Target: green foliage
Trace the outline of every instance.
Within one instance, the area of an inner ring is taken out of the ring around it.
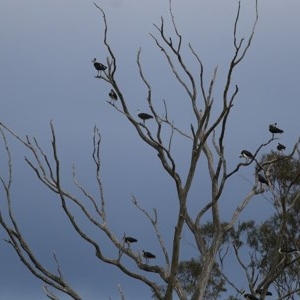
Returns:
[[[263,170],[270,183],[269,195],[271,195],[270,201],[274,206],[274,213],[266,220],[258,224],[254,221],[242,222],[234,229],[230,233],[231,240],[236,249],[236,253],[239,257],[239,250],[242,246],[246,246],[251,250],[248,252],[250,258],[248,264],[243,263],[243,267],[247,274],[249,280],[249,286],[253,288],[258,285],[268,288],[272,284],[280,297],[287,295],[286,299],[294,299],[295,295],[299,294],[300,284],[300,257],[298,253],[288,255],[279,253],[279,248],[286,249],[292,248],[299,249],[300,233],[299,234],[300,214],[300,160],[277,152],[272,152],[263,156],[257,167],[256,171]]]
[[[179,266],[179,270],[178,277],[179,280],[182,284],[184,289],[188,295],[192,294],[196,285],[198,277],[202,268],[202,264],[201,259],[196,259],[192,258],[191,260],[181,262]],[[205,293],[205,299],[217,299],[221,293],[226,291],[225,285],[225,281],[222,277],[219,267],[217,263],[214,263],[213,270],[209,282],[208,286]]]
[[[280,197],[287,193],[291,194],[290,193],[299,189],[300,183],[300,160],[294,158],[290,156],[286,156],[277,152],[272,151],[272,152],[263,156],[260,164],[263,165],[266,172],[269,180],[272,184],[278,191]]]
[[[190,297],[193,293],[199,276],[202,269],[202,263],[201,259],[191,258],[192,259],[180,262],[177,277],[178,280],[181,284],[185,293]],[[218,299],[222,293],[228,291],[225,287],[225,281],[221,275],[221,272],[218,264],[216,262],[213,267],[213,268],[209,282],[207,288],[205,292],[205,299]],[[162,286],[159,288],[163,291],[166,291],[166,286]],[[152,298],[156,299],[155,295],[153,295]]]
[[[181,262],[179,266],[178,278],[179,280],[182,284],[187,294],[191,294],[195,286],[198,276],[200,273],[201,269],[201,265],[199,261],[193,258],[190,260]]]

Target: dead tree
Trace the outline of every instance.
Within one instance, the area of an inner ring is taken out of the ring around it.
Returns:
[[[146,263],[142,258],[142,253],[135,252],[113,233],[107,224],[106,209],[100,170],[101,165],[100,152],[101,137],[98,127],[94,129],[92,158],[94,162],[99,196],[95,197],[78,181],[75,166],[73,170],[74,185],[82,192],[82,199],[64,188],[61,179],[61,162],[59,156],[54,126],[50,123],[52,140],[51,158],[35,138],[22,138],[4,124],[0,123],[2,137],[8,156],[8,180],[1,176],[2,186],[6,194],[9,221],[0,213],[0,222],[8,235],[7,241],[14,249],[22,261],[31,272],[45,283],[45,292],[50,299],[58,299],[48,286],[65,293],[74,299],[81,299],[77,292],[70,287],[62,274],[58,260],[54,254],[57,270],[56,275],[43,266],[36,257],[23,237],[11,207],[11,184],[12,172],[11,153],[6,138],[7,133],[11,135],[30,151],[32,158],[24,158],[29,166],[44,185],[57,195],[67,219],[82,239],[92,246],[98,259],[117,268],[125,274],[145,284],[150,288],[157,299],[172,300],[174,293],[182,300],[189,299],[177,277],[180,255],[183,247],[182,236],[185,224],[192,235],[202,261],[202,268],[191,300],[203,299],[213,267],[225,236],[233,227],[242,212],[254,196],[264,191],[256,180],[253,186],[240,202],[229,219],[225,223],[220,217],[220,204],[225,186],[240,169],[255,163],[259,151],[274,140],[274,136],[264,143],[259,144],[250,162],[241,162],[232,170],[228,170],[224,143],[228,120],[238,94],[239,88],[232,78],[238,66],[244,59],[251,46],[258,20],[257,0],[253,4],[253,25],[247,37],[238,38],[238,27],[240,22],[241,2],[238,2],[237,10],[233,25],[233,52],[226,73],[226,79],[223,85],[221,99],[215,99],[215,87],[218,76],[218,67],[215,68],[208,84],[203,62],[191,43],[186,44],[176,24],[170,0],[169,7],[173,31],[171,39],[166,31],[164,18],[154,26],[156,33],[151,35],[154,43],[163,55],[175,78],[186,94],[185,104],[193,113],[193,120],[188,125],[188,131],[176,125],[170,116],[168,101],[163,101],[164,113],[154,104],[152,87],[141,62],[142,49],[137,52],[137,64],[141,80],[147,89],[146,102],[153,119],[141,122],[129,108],[127,101],[116,78],[117,70],[117,60],[112,46],[109,41],[107,17],[103,9],[95,4],[102,15],[104,24],[104,36],[103,41],[108,54],[105,67],[96,78],[100,84],[106,84],[113,91],[118,102],[107,101],[110,106],[122,117],[126,118],[138,135],[157,155],[162,167],[174,183],[176,187],[178,210],[172,240],[172,251],[168,251],[159,228],[159,221],[157,208],[151,213],[144,209],[136,197],[132,195],[132,203],[148,220],[154,229],[164,257],[164,264],[160,265]],[[199,199],[200,208],[195,217],[189,209],[188,203],[190,190],[195,183],[195,175],[201,160],[206,162],[210,181],[210,199]],[[109,240],[118,250],[118,256],[103,254],[101,246],[94,238],[79,225],[71,209],[74,205],[88,222],[106,235]],[[192,149],[186,159],[189,163],[187,175],[181,174],[178,168],[178,162],[173,153],[175,136],[187,141]],[[207,216],[211,219],[214,227],[213,235],[209,243],[202,231],[204,220]],[[188,64],[183,55],[183,51],[189,50],[197,67],[197,72],[193,72],[188,68]],[[146,275],[150,273],[156,273],[166,285],[166,289],[162,290],[157,282]],[[124,256],[134,264],[135,268],[125,265],[122,260]],[[216,102],[221,105],[221,109],[212,115],[212,111]],[[155,128],[148,126],[151,121]],[[167,128],[170,135],[165,134]]]

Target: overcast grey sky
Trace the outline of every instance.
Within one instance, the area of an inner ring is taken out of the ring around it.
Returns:
[[[173,233],[172,214],[177,204],[172,184],[160,167],[155,153],[140,141],[130,124],[107,103],[110,86],[94,78],[96,74],[91,61],[95,56],[105,63],[107,53],[102,41],[103,22],[100,13],[90,0],[0,0],[0,96],[1,102],[0,121],[22,136],[28,134],[37,138],[46,149],[50,149],[50,136],[49,121],[53,120],[57,135],[60,157],[63,162],[65,183],[70,187],[72,163],[76,163],[79,179],[93,191],[95,190],[91,157],[93,127],[97,124],[102,134],[103,179],[107,198],[110,223],[116,235],[121,238],[124,231],[137,237],[141,248],[157,254],[156,264],[161,261],[158,245],[150,226],[132,206],[130,196],[135,194],[147,210],[157,206],[162,219],[161,228],[168,247]],[[239,65],[234,78],[240,89],[229,123],[226,146],[229,167],[233,168],[239,160],[239,153],[244,148],[254,151],[259,144],[269,138],[267,128],[269,123],[275,122],[286,131],[281,141],[290,150],[299,135],[300,7],[299,0],[260,0],[259,5],[259,21],[252,46],[243,63]],[[39,257],[54,270],[52,251],[56,251],[67,279],[85,299],[118,299],[117,284],[120,283],[128,299],[150,299],[151,293],[142,285],[124,276],[112,267],[95,262],[93,249],[85,245],[73,231],[60,210],[59,200],[39,183],[24,162],[24,155],[28,154],[18,143],[11,141],[14,167],[13,198],[16,215],[20,221],[20,226]],[[118,59],[118,72],[116,77],[132,111],[147,111],[146,90],[139,77],[136,62],[137,48],[142,47],[141,59],[147,76],[151,82],[157,102],[163,113],[162,98],[168,102],[171,114],[178,123],[188,129],[190,113],[183,111],[182,90],[177,88],[164,60],[148,33],[156,33],[153,23],[159,24],[162,14],[169,23],[168,0],[104,0],[100,2],[107,15],[109,41]],[[215,66],[219,66],[218,88],[222,86],[224,73],[233,53],[232,30],[238,1],[210,0],[174,0],[174,13],[178,28],[183,36],[185,50],[189,41],[203,59],[209,81]],[[15,254],[5,242],[0,242],[0,299],[13,300],[35,300],[45,298],[41,288],[42,284],[29,273],[18,260]],[[225,219],[248,187],[253,168],[240,173],[221,201]],[[242,1],[239,37],[247,36],[250,32],[254,18],[253,0]],[[266,202],[257,213],[257,202],[264,200],[255,198],[243,214],[244,218],[253,216],[254,211],[258,219],[263,219],[270,209]],[[176,151],[180,170],[185,171],[187,145],[177,142]],[[192,190],[191,201],[201,193],[206,196],[205,183]],[[182,257],[187,257],[198,254],[192,247],[186,246]],[[190,68],[194,67],[192,56],[186,51]],[[2,175],[6,159],[2,154],[0,169]],[[0,229],[0,240],[6,238],[5,233]],[[216,90],[216,104],[222,91]],[[246,285],[246,279],[240,279],[242,284]],[[226,200],[233,202],[232,208]]]

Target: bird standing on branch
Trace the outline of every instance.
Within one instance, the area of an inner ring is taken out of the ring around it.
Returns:
[[[295,248],[279,248],[278,251],[280,254],[284,254],[287,255],[295,253],[299,253],[299,250]]]
[[[277,149],[279,151],[281,151],[286,149],[286,148],[283,144],[279,143],[278,142]]]
[[[251,160],[254,159],[254,157],[252,153],[250,151],[246,150],[242,150],[241,153],[240,158],[242,157],[246,158],[246,161],[247,163],[249,158]]]
[[[265,177],[260,174],[257,174],[258,178],[258,180],[261,184],[265,184],[269,186],[269,183]]]
[[[251,294],[245,294],[245,291],[242,291],[241,293],[244,297],[245,299],[250,300],[260,300],[258,298]]]
[[[99,62],[98,63],[95,57],[92,61],[93,64],[95,68],[98,72],[98,73],[96,77],[100,77],[102,71],[106,70],[107,68],[106,66]]]
[[[124,236],[124,241],[128,246],[129,248],[130,246],[130,244],[135,243],[138,241],[138,240],[132,237],[128,236],[126,236],[125,238]]]
[[[117,95],[113,89],[111,89],[110,93],[109,91],[109,96],[111,100],[110,103],[113,103],[118,100],[118,99]]]
[[[262,295],[261,294],[263,293],[263,289],[258,289],[256,290],[256,294]],[[268,296],[272,296],[272,293],[268,291],[267,290],[265,295]]]
[[[149,259],[155,259],[156,257],[155,255],[149,252],[142,250],[142,254],[146,261],[147,264],[149,261]]]
[[[284,132],[283,130],[278,128],[277,125],[277,123],[273,123],[275,124],[270,124],[269,126],[269,130],[272,134],[273,138],[274,136],[274,134],[280,134]]]
[[[143,124],[145,125],[145,121],[154,117],[146,113],[140,113],[139,112],[138,117],[143,120]]]
[[[251,294],[244,294],[244,298],[248,300],[260,300],[258,298]]]

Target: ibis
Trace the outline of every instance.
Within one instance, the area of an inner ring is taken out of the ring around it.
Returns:
[[[257,294],[261,295],[263,293],[263,289],[257,289],[256,292]],[[264,294],[267,296],[272,296],[272,293],[268,291]]]
[[[95,57],[92,61],[93,64],[95,68],[98,72],[97,77],[99,77],[102,71],[106,70],[107,68],[106,66],[99,62],[98,62],[96,58]]]
[[[272,134],[274,137],[274,134],[280,134],[284,132],[283,130],[278,128],[277,125],[277,123],[273,123],[275,124],[270,124],[269,126],[269,130]]]
[[[261,184],[265,184],[269,186],[269,183],[265,177],[258,173],[258,180]]]
[[[141,120],[142,118],[144,125],[145,123],[145,121],[154,117],[146,113],[139,113],[138,116]]]
[[[244,297],[245,299],[250,300],[260,300],[258,298],[251,294],[245,294],[245,291],[242,291],[241,293]]]
[[[111,89],[110,93],[109,91],[109,96],[111,100],[111,104],[112,103],[118,100],[118,99],[117,95],[113,89]]]
[[[146,263],[150,262],[149,261],[149,259],[155,259],[156,257],[155,255],[149,252],[142,250],[142,254],[145,259],[146,259]]]
[[[246,158],[246,160],[247,162],[249,158],[251,160],[254,159],[254,157],[252,153],[250,151],[246,150],[242,150],[241,153],[240,157],[242,157]]]
[[[124,237],[125,244],[126,242],[128,244],[128,246],[133,243],[136,243],[138,240],[132,237],[128,236]]]
[[[286,149],[286,148],[283,144],[279,143],[278,142],[277,149],[279,151],[281,151]]]
[[[251,294],[244,294],[244,298],[248,300],[260,300],[258,298]]]
[[[280,254],[284,254],[287,255],[295,253],[298,253],[299,251],[298,249],[294,248],[279,248],[278,251]]]

